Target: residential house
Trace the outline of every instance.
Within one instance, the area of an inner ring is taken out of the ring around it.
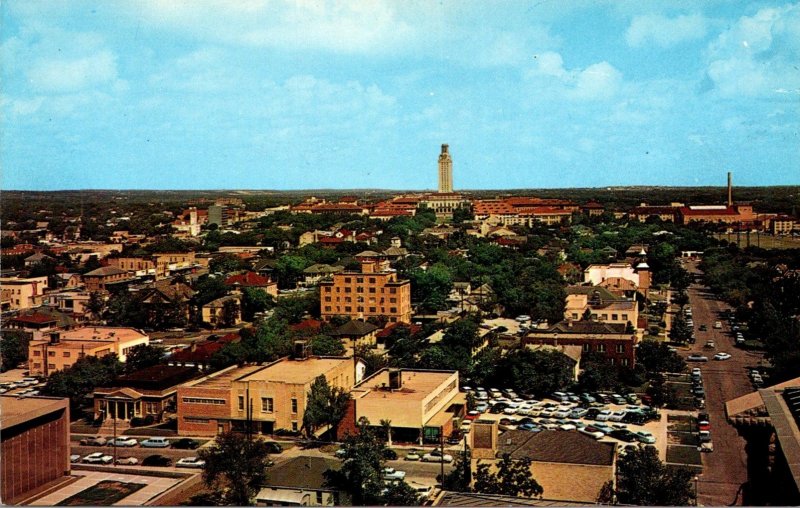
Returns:
[[[324,472],[328,470],[337,470],[341,468],[341,461],[325,457],[309,456],[299,456],[271,468],[265,483],[256,496],[255,501],[256,506],[342,506],[339,492],[326,485]]]
[[[326,264],[313,264],[303,270],[304,279],[301,285],[308,287],[317,285],[321,280],[334,274],[344,271],[344,266],[334,266]]]
[[[361,347],[374,347],[377,342],[377,335],[378,327],[366,321],[354,320],[350,320],[332,332],[331,336],[342,339],[346,349],[350,355],[354,354],[355,349]]]
[[[215,327],[228,326],[235,326],[241,322],[241,302],[240,295],[234,294],[225,296],[216,299],[202,306],[201,311],[202,321]]]
[[[547,430],[537,433],[519,430],[509,430],[500,435],[497,422],[488,420],[475,420],[472,425],[470,435],[472,454],[472,470],[476,471],[479,465],[488,464],[491,470],[496,470],[499,461],[507,454],[512,461],[527,459],[531,461],[530,474],[542,487],[547,498],[556,501],[575,501],[590,504],[596,503],[600,493],[606,483],[615,483],[616,455],[616,444],[612,442],[601,442],[578,432],[566,432]]]
[[[589,319],[606,323],[630,325],[637,328],[639,315],[638,302],[618,296],[603,286],[568,286],[564,315],[565,320],[577,321],[582,320],[588,314]]]
[[[24,258],[24,264],[26,268],[30,268],[37,264],[50,261],[54,261],[55,259],[40,252]]]
[[[52,331],[72,329],[77,326],[76,321],[69,315],[51,307],[43,306],[35,308],[21,311],[14,317],[8,320],[6,326],[12,329],[17,329],[31,332],[34,339],[40,339],[46,334]]]
[[[278,298],[278,287],[277,282],[273,282],[270,278],[249,271],[244,273],[230,276],[225,280],[225,285],[238,289],[245,288],[253,288],[262,290],[274,298]]]

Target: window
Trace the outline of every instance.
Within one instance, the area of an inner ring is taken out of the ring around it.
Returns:
[[[623,358],[622,360],[621,358],[621,364],[624,366],[628,366],[629,364],[629,362],[627,358]]]
[[[48,364],[48,368],[50,369],[54,369],[56,368],[55,364]]]
[[[370,284],[374,284],[376,283],[376,279],[374,277],[370,277],[368,280]]]
[[[331,312],[332,309],[331,306],[325,306],[325,311],[327,312]]]
[[[33,352],[33,356],[41,356],[41,351],[37,350],[34,350]]]
[[[376,313],[376,307],[369,307],[369,312],[372,313]]]
[[[331,302],[332,300],[333,299],[329,296],[326,296],[324,301],[327,302]]]
[[[292,398],[291,401],[291,412],[294,414],[296,414],[298,409],[298,402],[296,398]],[[295,430],[297,429],[292,429]]]
[[[33,367],[37,369],[41,368],[41,363],[33,363]]]
[[[348,287],[343,288],[345,289],[345,293],[351,293],[351,289],[352,288]]]
[[[390,309],[390,313],[396,314],[397,312],[397,308],[395,307],[391,307]]]
[[[350,303],[348,302],[352,302],[352,297],[344,297],[344,301]]]
[[[390,288],[390,291],[389,289],[390,294],[396,294],[396,288]]]
[[[298,429],[298,422],[296,421],[292,421],[292,431],[297,431]]]
[[[359,284],[363,284],[364,280],[363,277],[360,277],[356,279],[356,282]]]
[[[602,353],[606,351],[606,347],[605,344],[598,344],[597,349],[597,351]]]
[[[578,320],[578,316],[579,317],[577,313],[572,313],[572,319],[574,320]]]
[[[349,277],[345,277],[344,280],[345,283],[347,284],[351,283],[351,278]]]
[[[390,303],[396,303],[397,301],[397,299],[395,298],[391,298],[389,299]]]
[[[323,494],[321,491],[317,491],[316,494],[316,501],[318,505],[322,505],[323,503]]]
[[[628,321],[628,315],[626,314],[622,314],[621,317],[623,321]]]
[[[70,352],[65,351],[64,353],[63,351],[63,357],[65,358],[69,358],[70,356]]]
[[[331,292],[331,287],[327,286],[324,287],[324,292],[329,293]]]
[[[589,345],[588,343],[583,345],[583,352],[589,352],[590,350],[590,343]]]
[[[263,397],[261,399],[261,407],[262,405],[261,411],[264,412],[272,413],[274,410],[274,403],[273,398],[269,398]]]
[[[376,288],[374,287],[369,287],[368,290],[368,292],[373,294],[376,293]]]
[[[358,306],[357,308],[357,312],[364,312],[364,307],[362,306]]]
[[[238,409],[239,411],[243,411],[244,409],[244,396],[238,396]]]
[[[225,403],[225,399],[196,398],[198,397],[183,397],[182,400],[183,403],[207,404],[224,405]]]
[[[357,287],[356,290],[357,293],[362,293],[364,292],[364,288],[362,287]]]
[[[619,353],[624,353],[625,351],[625,345],[623,344],[617,344],[616,347],[616,352]]]
[[[612,314],[612,319],[613,321],[617,321],[618,319],[618,315],[616,314]]]
[[[48,351],[48,356],[51,357],[55,357],[56,355],[55,351]]]
[[[352,308],[350,307],[352,306],[345,306],[345,312],[350,313]]]

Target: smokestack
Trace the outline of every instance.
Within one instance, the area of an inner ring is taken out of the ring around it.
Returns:
[[[732,176],[731,172],[727,172],[727,188],[728,192],[727,203],[728,208],[733,206],[732,193]]]

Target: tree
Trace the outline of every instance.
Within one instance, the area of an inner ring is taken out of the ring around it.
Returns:
[[[367,419],[362,417],[358,422],[357,431],[346,436],[343,442],[342,467],[338,470],[328,470],[324,473],[325,485],[347,494],[351,499],[352,505],[357,506],[402,505],[406,506],[419,504],[418,499],[412,489],[403,480],[391,486],[384,492],[385,484],[382,478],[382,471],[385,466],[385,446],[383,441],[379,438]]]
[[[99,292],[90,292],[88,301],[86,302],[85,308],[90,318],[91,322],[98,322],[106,309],[106,298]]]
[[[272,308],[275,304],[274,298],[263,290],[259,288],[246,287],[242,289],[241,306],[242,318],[246,321],[251,321],[256,313]]]
[[[212,446],[208,448],[203,448],[198,451],[198,457],[206,462],[203,471],[203,480],[208,488],[221,493],[222,504],[243,506],[252,505],[256,494],[267,479],[267,470],[269,459],[269,449],[264,441],[260,439],[251,439],[240,434],[229,432],[217,436]]]
[[[687,506],[695,498],[691,483],[693,476],[692,472],[685,468],[679,467],[666,467],[659,459],[655,448],[647,447],[632,450],[619,460],[617,467],[617,497],[619,502],[623,504],[646,506]]]
[[[673,341],[683,343],[688,342],[692,335],[692,331],[682,313],[676,315],[671,324],[670,337]]]
[[[3,331],[0,337],[0,372],[15,368],[20,363],[28,359],[28,344],[30,340],[30,334],[22,331]]]
[[[311,383],[303,419],[303,426],[308,437],[313,437],[316,429],[327,425],[334,429],[345,415],[350,399],[350,392],[340,387],[331,387],[324,375],[320,375]]]
[[[237,271],[245,270],[249,267],[246,262],[234,254],[225,253],[215,257],[209,262],[209,271],[213,273],[218,272],[226,274]]]
[[[420,308],[424,311],[436,311],[445,309],[447,306],[447,299],[453,286],[453,280],[452,275],[446,265],[437,263],[426,270],[417,269],[410,272],[412,292],[412,299],[420,304]]]
[[[570,358],[557,351],[549,350],[543,350],[533,351],[529,349],[519,349],[510,352],[498,362],[493,379],[493,386],[507,386],[512,387],[520,393],[544,395],[563,389],[572,382],[574,362]]]
[[[160,364],[164,356],[164,352],[160,347],[147,344],[140,344],[131,348],[131,350],[126,354],[125,371],[129,373],[135,372],[141,369]]]
[[[505,453],[497,464],[497,470],[491,473],[489,464],[479,464],[476,471],[474,488],[476,492],[487,494],[496,494],[517,497],[521,495],[529,497],[540,497],[543,493],[543,489],[533,477],[530,470],[532,460],[528,457],[518,460],[512,460],[509,454]]]
[[[240,307],[236,300],[231,299],[223,301],[223,306],[221,310],[221,314],[220,321],[223,326],[228,327],[233,326],[236,322],[240,315]]]
[[[311,339],[311,350],[314,355],[323,356],[342,356],[345,352],[345,348],[341,339],[325,335],[318,335]]]
[[[69,397],[72,409],[77,409],[86,403],[88,396],[99,386],[108,386],[123,370],[123,364],[119,362],[116,354],[110,354],[100,358],[89,356],[78,359],[71,367],[51,374],[42,390],[43,394],[61,397]]]
[[[667,344],[651,340],[647,340],[640,342],[636,352],[637,362],[645,368],[650,377],[662,372],[683,372],[686,368],[686,364],[684,360],[674,352],[670,350]]]
[[[195,289],[197,291],[193,297],[194,304],[200,307],[227,294],[227,288],[224,283],[224,280],[220,277],[214,277],[207,275],[198,279]]]
[[[460,452],[456,454],[452,470],[444,475],[444,479],[436,477],[442,484],[442,489],[457,492],[469,492],[472,478],[471,467],[471,462],[470,458],[471,454],[468,448],[465,452]]]

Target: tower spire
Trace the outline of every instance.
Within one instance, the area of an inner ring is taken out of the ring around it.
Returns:
[[[441,153],[438,160],[438,168],[439,170],[438,175],[439,178],[438,193],[449,193],[453,191],[452,174],[452,160],[449,151],[449,144],[441,144]]]

